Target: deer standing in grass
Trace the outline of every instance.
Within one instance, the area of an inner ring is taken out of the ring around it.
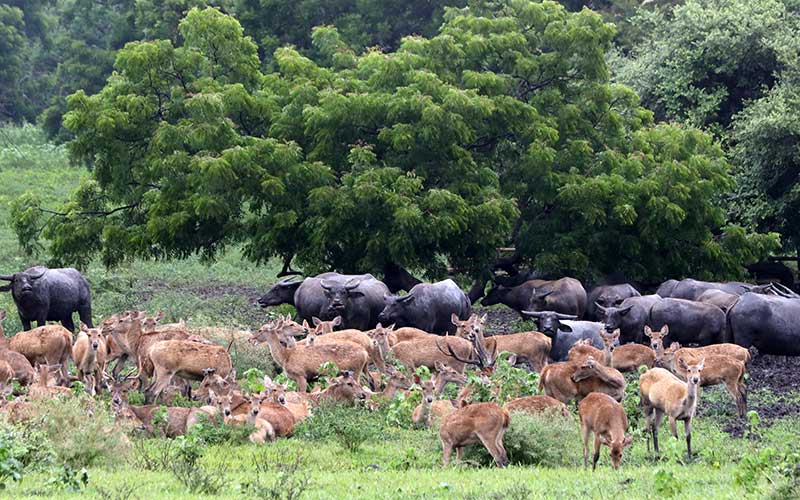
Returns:
[[[84,383],[90,394],[94,395],[101,390],[101,383],[105,374],[107,347],[101,328],[90,328],[81,321],[80,331],[72,348],[72,355],[75,363],[77,378]]]
[[[624,409],[622,405],[606,394],[596,392],[592,392],[579,402],[578,408],[581,422],[581,430],[583,443],[584,467],[588,467],[588,445],[589,439],[594,433],[594,452],[591,470],[595,470],[599,458],[601,443],[609,447],[612,465],[615,470],[619,467],[623,454],[623,450],[632,443],[632,437],[625,434],[628,427],[628,420]]]
[[[654,350],[649,347],[640,344],[632,343],[614,347],[620,335],[620,330],[616,329],[611,333],[599,332],[604,344],[604,364],[612,367],[621,372],[635,371],[642,365],[652,368],[655,364],[656,354]]]
[[[457,459],[461,459],[464,446],[479,443],[483,444],[492,456],[498,467],[505,467],[508,463],[508,458],[503,442],[504,436],[510,425],[510,416],[507,410],[494,403],[476,403],[457,409],[443,418],[439,433],[443,449],[443,468],[448,465],[453,449],[456,450]]]
[[[418,375],[414,375],[414,381],[422,388],[422,401],[414,410],[412,414],[412,422],[417,427],[429,427],[433,424],[438,424],[447,415],[451,413],[456,409],[449,400],[436,400],[436,380],[432,379],[421,381]]]
[[[687,364],[684,360],[679,361],[681,368],[687,372],[687,381],[683,382],[666,369],[654,368],[647,371],[640,376],[640,397],[647,423],[647,431],[652,434],[655,452],[659,453],[658,442],[658,428],[664,416],[668,416],[672,435],[677,439],[677,420],[683,420],[686,435],[687,453],[691,458],[691,423],[696,411],[699,384],[701,379],[701,373],[704,367],[704,359]]]

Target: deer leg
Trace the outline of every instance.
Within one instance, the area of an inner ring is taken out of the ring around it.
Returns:
[[[659,453],[658,438],[658,430],[664,415],[663,411],[657,408],[654,408],[654,413],[655,413],[653,422],[652,435],[653,433],[654,450],[657,455]]]
[[[588,441],[591,434],[590,428],[586,425],[582,424],[581,428],[582,434],[583,448],[584,468],[588,468]]]
[[[449,463],[452,452],[452,445],[449,443],[442,440],[443,452],[443,463],[442,468],[446,467]]]
[[[592,466],[593,472],[596,468],[596,465],[599,459],[601,445],[599,433],[595,433],[594,452]]]
[[[112,375],[115,380],[118,379],[119,375],[123,368],[125,363],[128,358],[128,354],[123,352],[117,359],[116,363],[112,372]]]
[[[295,382],[297,386],[297,391],[303,393],[307,392],[307,381],[305,375],[301,375],[299,376],[291,377]]]
[[[691,443],[691,418],[684,420],[684,426],[686,438],[688,458],[692,459]]]
[[[678,439],[677,428],[677,421],[674,417],[670,415],[669,418],[669,423],[671,432],[674,438]]]
[[[173,375],[165,371],[160,370],[156,369],[153,386],[151,390],[149,391],[150,397],[145,399],[153,403],[160,396],[163,391],[171,382]]]
[[[503,455],[499,449],[497,449],[495,441],[489,437],[484,436],[483,433],[478,433],[477,436],[482,443],[493,458],[497,466],[501,468],[505,466]]]
[[[648,405],[644,404],[643,400],[643,411],[646,421],[646,433],[647,452],[650,453],[650,433],[652,429],[653,425],[653,409]]]

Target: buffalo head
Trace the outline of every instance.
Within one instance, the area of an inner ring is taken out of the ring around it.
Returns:
[[[35,296],[35,291],[40,283],[39,279],[43,277],[47,271],[46,267],[39,266],[11,275],[0,275],[0,280],[9,281],[9,285],[0,287],[0,291],[6,291],[11,290],[14,297],[18,299],[23,299],[27,297]]]
[[[602,293],[596,298],[595,302],[595,306],[607,308],[612,307],[617,307],[623,302],[624,298],[617,291],[609,290]]]
[[[383,324],[395,323],[399,326],[409,324],[411,318],[410,317],[413,313],[411,307],[415,300],[415,294],[409,294],[402,296],[396,296],[384,294],[384,308],[378,317],[379,321]]]
[[[578,316],[559,313],[551,311],[523,311],[522,314],[533,318],[537,325],[538,330],[552,339],[555,339],[558,331],[572,332],[572,328],[565,324],[561,323],[561,320],[576,320]]]
[[[546,300],[553,292],[553,290],[544,290],[534,289],[533,293],[531,297],[529,307],[534,311],[547,311],[548,305]]]
[[[347,308],[350,298],[363,297],[363,293],[357,290],[361,280],[356,279],[352,279],[347,282],[342,284],[329,280],[322,280],[320,284],[328,301],[327,310],[329,314],[338,315],[343,313]]]
[[[489,306],[497,304],[502,302],[505,296],[510,289],[505,287],[501,285],[497,285],[492,287],[486,295],[481,301],[481,304],[485,306]]]
[[[277,283],[273,286],[261,297],[258,300],[259,305],[263,308],[285,304],[294,304],[294,295],[298,288],[302,283],[302,281],[292,281],[294,278],[287,278]]]
[[[607,307],[598,302],[595,303],[598,312],[597,316],[605,325],[606,331],[610,333],[620,328],[624,317],[629,313],[633,306],[633,304],[623,308],[612,306]]]

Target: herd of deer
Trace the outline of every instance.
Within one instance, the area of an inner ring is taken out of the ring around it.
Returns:
[[[249,440],[260,443],[291,435],[295,425],[309,416],[325,400],[352,406],[359,401],[371,406],[376,398],[393,398],[401,391],[410,391],[415,385],[422,389],[422,402],[413,410],[412,421],[419,427],[438,426],[443,449],[443,465],[447,465],[454,448],[459,459],[465,445],[483,443],[500,468],[509,462],[502,440],[510,425],[510,411],[570,416],[567,404],[577,401],[584,449],[584,465],[588,465],[588,439],[594,434],[593,469],[603,444],[609,447],[612,465],[617,468],[632,437],[626,435],[628,420],[621,404],[627,383],[621,372],[649,368],[639,377],[641,401],[648,428],[658,454],[657,430],[665,414],[669,418],[671,431],[677,439],[677,420],[684,421],[687,451],[691,457],[691,428],[700,386],[724,384],[735,399],[740,416],[746,411],[745,375],[750,356],[747,350],[732,343],[685,349],[676,343],[664,348],[667,326],[656,332],[644,327],[651,346],[632,344],[617,346],[619,332],[601,332],[604,350],[581,340],[571,348],[567,362],[548,363],[552,339],[536,331],[485,337],[486,316],[473,315],[468,319],[450,318],[457,327],[456,335],[438,336],[413,328],[377,327],[371,331],[335,330],[341,320],[296,323],[288,315],[266,323],[249,340],[256,344],[266,343],[275,362],[297,387],[296,392],[265,377],[263,392],[245,395],[237,382],[228,350],[190,333],[184,323],[161,324],[163,313],[151,318],[141,311],[128,311],[108,318],[96,329],[83,325],[73,344],[71,332],[52,324],[5,337],[0,325],[0,383],[8,395],[12,379],[29,388],[25,397],[2,401],[2,409],[13,422],[30,418],[34,411],[29,400],[73,393],[65,387],[80,379],[92,397],[107,387],[116,417],[153,433],[161,403],[167,405],[179,393],[206,403],[198,407],[167,406],[163,433],[170,438],[182,434],[201,422],[220,420],[232,424],[251,424],[255,429]],[[540,395],[522,397],[501,406],[493,402],[471,403],[465,368],[471,364],[479,369],[479,378],[488,384],[495,360],[501,352],[509,352],[512,365],[524,360],[540,374]],[[326,379],[326,389],[307,392],[309,385],[318,379],[321,365],[335,363],[342,375]],[[456,400],[441,399],[447,383],[462,387]],[[145,406],[128,404],[130,390],[144,391]],[[128,358],[136,365],[136,373],[122,379],[121,372]],[[422,381],[415,371],[425,365],[434,375]],[[405,368],[406,374],[387,361],[392,358]],[[75,377],[67,372],[70,359],[75,363]],[[110,376],[106,368],[117,361]],[[193,392],[191,382],[200,382]]]

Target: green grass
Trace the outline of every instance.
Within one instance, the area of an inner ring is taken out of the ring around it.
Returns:
[[[503,470],[476,465],[474,460],[486,460],[485,454],[474,450],[466,455],[468,462],[440,469],[441,449],[436,431],[407,430],[385,427],[356,451],[346,451],[331,438],[312,440],[298,436],[261,447],[252,444],[206,446],[201,463],[212,471],[225,464],[224,487],[216,498],[253,497],[246,489],[259,475],[253,457],[267,457],[272,464],[262,475],[265,482],[288,480],[276,464],[300,455],[310,484],[303,498],[423,499],[622,498],[763,498],[775,488],[763,475],[756,475],[744,483],[735,481],[743,469],[743,459],[768,449],[783,450],[796,441],[797,418],[784,418],[758,431],[759,440],[734,439],[721,430],[736,410],[723,388],[704,390],[700,403],[708,409],[694,423],[695,460],[685,462],[682,424],[678,441],[669,438],[666,424],[661,428],[662,460],[654,460],[646,449],[643,433],[638,432],[633,446],[627,450],[621,470],[610,469],[607,448],[603,448],[597,472],[584,471],[576,421],[571,431],[548,436],[558,448],[560,466],[513,466]],[[209,266],[195,258],[170,262],[136,261],[111,272],[94,263],[85,273],[93,288],[95,321],[125,308],[140,307],[152,312],[165,309],[168,321],[184,318],[192,325],[231,328],[256,328],[266,315],[251,302],[275,280],[277,265],[257,266],[243,260],[239,248],[233,248]],[[24,256],[8,223],[8,203],[26,191],[34,188],[55,208],[88,173],[83,167],[70,165],[64,148],[49,145],[35,127],[0,129],[0,273],[10,273],[47,260],[45,256]],[[151,471],[136,465],[135,452],[87,467],[88,486],[73,493],[58,486],[59,464],[47,462],[34,464],[25,470],[23,480],[0,490],[2,498],[206,498],[189,492],[169,471]],[[242,368],[257,365],[269,373],[271,365],[266,350],[234,353]],[[761,392],[752,394],[752,400],[768,401],[777,398],[797,402],[797,393],[779,396]],[[0,294],[0,308],[15,311],[9,294]],[[20,327],[13,313],[4,325],[10,334]],[[149,450],[164,441],[148,440],[145,445]],[[266,493],[265,498],[282,498]]]

